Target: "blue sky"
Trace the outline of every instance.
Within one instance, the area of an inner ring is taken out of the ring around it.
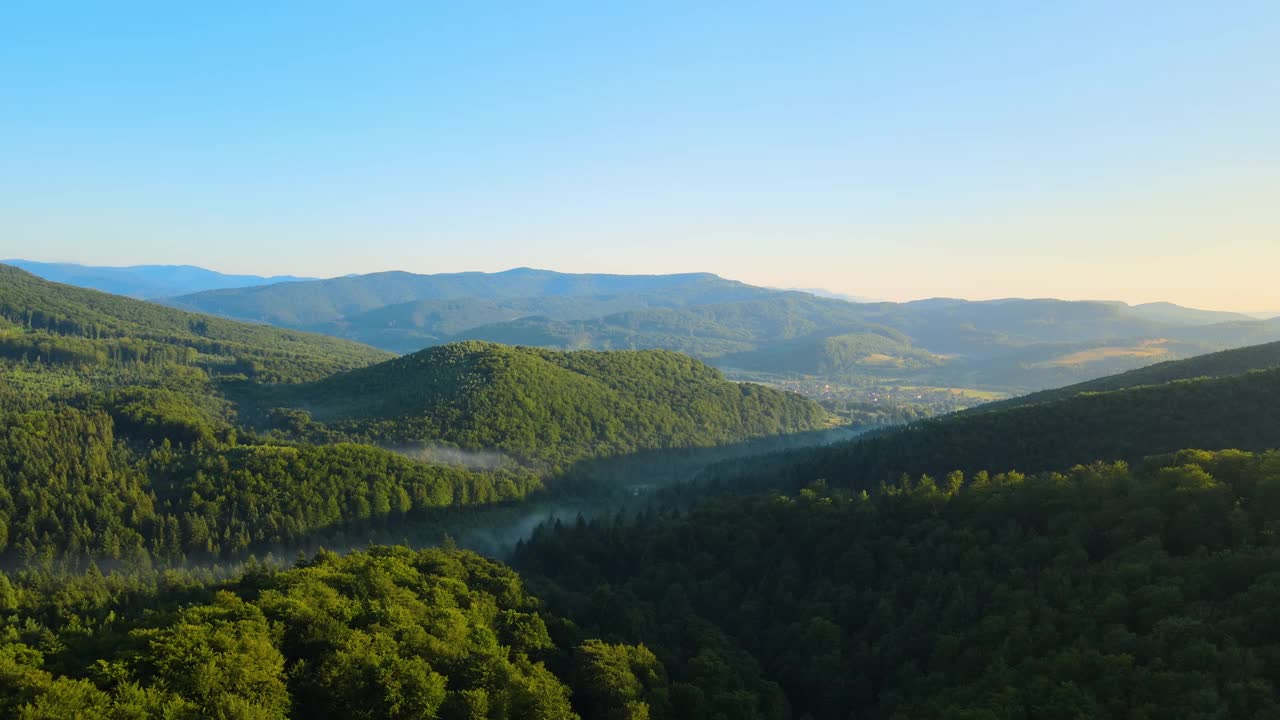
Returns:
[[[1280,308],[1280,71],[1280,4],[1273,2],[696,3],[30,3],[0,8],[0,256],[106,264],[191,263],[231,272],[327,275],[395,269],[429,272],[533,266],[570,271],[640,272],[709,271],[759,284],[822,287],[881,298],[1041,296],[1157,300],[1250,311]]]

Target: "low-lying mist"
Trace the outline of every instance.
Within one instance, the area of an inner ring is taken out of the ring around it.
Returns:
[[[862,433],[863,429],[839,428],[772,437],[731,445],[656,451],[583,462],[563,473],[546,479],[547,489],[538,496],[506,503],[425,509],[402,517],[389,517],[319,530],[303,541],[289,544],[261,545],[242,556],[217,560],[193,558],[174,567],[209,572],[219,577],[231,576],[251,556],[269,565],[284,566],[300,556],[308,557],[323,549],[342,553],[365,549],[373,545],[402,545],[417,549],[449,543],[501,560],[508,560],[519,542],[529,539],[539,525],[558,521],[568,523],[605,516],[632,515],[656,507],[679,507],[713,489],[696,482],[705,469],[717,463],[848,440]],[[389,448],[418,461],[460,465],[479,470],[515,467],[515,460],[497,451],[468,451],[439,444]],[[113,568],[97,563],[104,572]]]
[[[444,444],[425,443],[421,444],[393,446],[386,449],[418,462],[454,466],[476,471],[491,471],[506,467],[514,467],[517,463],[511,458],[498,450],[468,450]]]

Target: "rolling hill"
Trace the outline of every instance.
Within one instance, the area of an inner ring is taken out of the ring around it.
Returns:
[[[1272,614],[1280,567],[1275,518],[1280,507],[1280,344],[1270,344],[1175,362],[915,425],[846,444],[724,464],[705,474],[702,502],[675,499],[668,511],[545,525],[517,549],[513,563],[549,605],[591,635],[643,642],[667,669],[672,687],[698,688],[662,696],[678,717],[706,717],[724,702],[720,689],[736,689],[733,717],[1018,718],[1271,717],[1280,711],[1277,627],[1260,621]]]
[[[314,379],[388,358],[389,354],[364,345],[325,336],[239,322],[177,310],[138,300],[46,281],[17,268],[0,264],[0,316],[12,329],[0,338],[0,356],[16,360],[29,359],[52,367],[79,371],[128,369],[136,373],[148,367],[159,373],[165,363],[197,370],[205,376],[239,375],[262,381]]]
[[[1214,324],[1218,323],[1248,321],[1257,319],[1246,314],[1220,311],[1209,311],[1190,308],[1167,302],[1154,302],[1131,306],[1131,312],[1146,319],[1161,322],[1192,325]]]
[[[1029,300],[987,301],[932,300],[901,304],[856,304],[799,293],[779,293],[753,300],[678,308],[636,310],[587,320],[558,320],[548,317],[528,317],[471,328],[452,337],[560,348],[665,348],[687,353],[729,371],[746,371],[786,377],[813,376],[840,382],[874,382],[984,388],[1014,393],[1071,383],[1159,362],[1237,346],[1280,339],[1280,321],[1236,321],[1214,324],[1166,323],[1137,317],[1124,304]],[[860,352],[853,348],[878,342],[880,350]]]
[[[703,485],[651,498],[669,509],[546,523],[514,551],[521,574],[456,549],[382,548],[301,555],[291,568],[244,557],[323,543],[362,548],[374,537],[443,529],[442,518],[483,526],[484,512],[519,512],[548,475],[503,462],[483,471],[415,460],[414,446],[442,444],[480,454],[495,451],[543,471],[647,448],[692,448],[822,425],[826,415],[804,398],[726,380],[719,370],[671,351],[561,351],[473,342],[444,344],[398,358],[343,340],[220,319],[43,281],[0,266],[0,560],[22,570],[0,574],[0,712],[18,716],[386,716],[611,718],[1084,717],[1273,717],[1280,709],[1275,662],[1280,642],[1273,618],[1280,570],[1275,528],[1280,436],[1280,342],[1172,362],[831,447],[716,465]],[[898,306],[865,308],[856,316],[796,294],[750,312],[728,303],[685,316],[727,341],[777,337],[778,358],[748,346],[735,359],[823,372],[918,361],[933,373],[956,363],[916,344],[934,332],[937,346],[999,335],[1027,361],[1094,351],[1086,339],[1045,346],[1034,312],[1070,326],[1107,309],[1033,305],[1023,314],[947,330],[956,317],[975,311],[943,301],[904,319]],[[665,310],[645,309],[628,329],[675,334],[682,324]],[[696,499],[718,489],[742,493],[767,486],[790,492]],[[828,335],[822,316],[850,321]],[[1126,333],[1136,321],[1120,314],[1113,331]]]
[[[18,267],[47,280],[142,299],[156,299],[217,289],[248,287],[275,283],[314,280],[315,278],[284,276],[231,275],[188,265],[143,265],[119,267],[92,266],[69,263],[49,263],[24,260],[0,260],[0,263]]]
[[[1174,381],[1229,377],[1255,371],[1271,370],[1280,367],[1280,342],[1209,353],[1183,360],[1162,362],[1135,370],[1050,390],[1043,391],[985,405],[973,412],[996,410],[1017,406],[1037,404],[1084,394],[1105,392],[1170,383]]]
[[[822,478],[840,486],[871,487],[909,475],[1011,471],[1034,472],[1066,469],[1075,464],[1104,460],[1132,461],[1185,448],[1263,450],[1280,447],[1280,342],[1157,365],[1117,376],[977,408],[888,430],[844,444],[781,455],[750,467],[719,467],[710,474],[724,483],[784,481],[793,487]]]
[[[907,478],[860,493],[818,483],[797,493],[720,497],[668,512],[545,526],[518,550],[513,563],[553,614],[565,615],[584,636],[643,643],[665,667],[671,691],[650,701],[676,718],[964,718],[1002,720],[1033,718],[1271,718],[1280,710],[1275,654],[1280,650],[1280,628],[1271,620],[1280,583],[1280,552],[1274,521],[1280,510],[1280,453],[1209,452],[1186,450],[1132,466],[1108,463],[1041,475],[980,474],[967,486],[961,478]]]
[[[290,408],[307,412],[310,419],[341,434],[391,446],[444,442],[472,451],[500,450],[526,461],[562,466],[577,460],[656,448],[700,447],[822,427],[828,418],[814,402],[762,386],[727,382],[719,372],[689,357],[666,351],[618,352],[562,352],[470,342],[440,346],[307,384],[264,390],[255,402],[262,408]]]
[[[753,297],[768,291],[703,273],[646,276],[640,275],[570,274],[525,268],[494,273],[472,272],[424,275],[401,272],[388,272],[301,283],[205,292],[166,300],[172,306],[240,319],[292,327],[318,329],[354,315],[389,306],[427,300],[451,300],[516,301],[518,305],[528,305],[530,298],[555,298],[605,296],[631,296],[636,303],[673,306]]]
[[[514,502],[542,489],[550,473],[578,460],[647,449],[704,447],[821,426],[828,418],[812,401],[766,388],[727,382],[714,370],[676,353],[564,353],[493,346],[442,346],[405,358],[336,338],[200,315],[128,298],[42,280],[17,268],[0,265],[0,563],[42,552],[73,568],[99,560],[144,565],[239,557],[256,548],[306,544],[314,539],[420,523],[445,509]],[[493,462],[477,463],[463,453],[422,452],[442,445],[501,453]]]
[[[1078,382],[1155,363],[1233,347],[1280,340],[1280,321],[1262,321],[1240,314],[1198,310],[1167,303],[1076,302],[1047,299],[1010,299],[975,302],[942,298],[903,303],[858,303],[811,293],[753,287],[707,274],[655,276],[573,275],[520,268],[506,272],[427,275],[387,273],[201,293],[165,300],[174,306],[348,338],[400,353],[446,343],[474,340],[566,350],[664,349],[687,353],[740,377],[780,381],[808,378],[847,385],[888,384],[970,388],[1015,394]],[[861,352],[877,336],[897,341],[874,340],[881,350]]]

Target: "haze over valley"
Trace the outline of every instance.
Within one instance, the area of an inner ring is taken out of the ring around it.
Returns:
[[[983,401],[1067,384],[1147,365],[1250,344],[1280,340],[1280,320],[1264,320],[1240,313],[1196,310],[1165,302],[1140,304],[1039,299],[980,301],[937,299],[902,303],[854,302],[803,292],[755,287],[707,273],[643,276],[572,274],[522,268],[502,272],[425,275],[391,272],[320,280],[256,281],[246,287],[205,290],[156,299],[172,307],[344,338],[396,353],[411,353],[427,347],[471,340],[563,350],[665,349],[685,353],[721,369],[730,378],[760,382],[810,395],[849,419],[864,422],[896,421],[970,406]],[[85,268],[76,276],[82,285],[110,290],[113,285],[96,279],[95,268]],[[66,272],[44,270],[51,280]]]
[[[168,3],[144,7],[71,1],[0,6],[0,720],[1277,720],[1280,704],[1280,310],[1280,114],[1280,4],[1261,1],[1096,3]]]

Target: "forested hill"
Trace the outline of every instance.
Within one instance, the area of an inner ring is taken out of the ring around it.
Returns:
[[[1062,399],[1086,393],[1111,391],[1148,385],[1162,384],[1180,380],[1224,377],[1241,374],[1255,370],[1263,370],[1280,367],[1280,342],[1210,353],[1183,360],[1165,362],[1134,370],[1060,388],[1038,392],[980,406],[971,412],[989,411]]]
[[[43,281],[15,268],[0,265],[0,567],[42,559],[78,567],[93,559],[119,561],[135,567],[240,556],[251,548],[305,542],[312,534],[423,518],[435,509],[517,499],[540,487],[539,477],[509,468],[485,473],[412,461],[384,449],[352,444],[302,444],[260,435],[246,425],[232,396],[251,395],[255,389],[314,380],[386,359],[387,353],[342,340],[192,314],[140,301]]]
[[[48,280],[141,299],[163,298],[215,289],[244,287],[282,282],[315,280],[315,278],[288,276],[231,275],[189,265],[142,265],[118,267],[93,266],[69,263],[51,263],[22,260],[0,260],[0,263],[13,265]]]
[[[704,273],[649,276],[567,274],[521,268],[503,272],[424,275],[394,272],[206,292],[164,300],[177,307],[339,336],[401,353],[467,339],[564,350],[664,349],[687,353],[736,376],[778,383],[819,379],[852,386],[969,388],[1013,394],[1073,383],[1150,364],[1243,345],[1280,340],[1280,323],[1260,321],[1239,314],[1203,311],[1165,303],[1131,306],[1117,302],[1072,302],[1049,299],[1009,299],[975,302],[943,298],[903,303],[855,303],[806,293],[755,287]]]
[[[914,424],[836,446],[779,455],[748,467],[721,465],[709,474],[725,481],[773,482],[795,487],[821,478],[842,486],[871,487],[906,474],[1018,470],[1026,472],[1063,469],[1097,460],[1133,460],[1186,447],[1257,449],[1280,447],[1280,368],[1275,367],[1276,344],[1200,359],[1193,359],[1105,381],[1122,389],[1099,392],[1049,393],[1050,399],[989,410],[981,408]],[[1188,380],[1207,372],[1225,375]],[[1144,384],[1162,378],[1173,378],[1163,384]]]
[[[308,327],[332,323],[352,315],[397,304],[433,300],[471,300],[494,301],[560,297],[631,296],[633,303],[670,305],[731,300],[765,294],[771,292],[706,273],[647,275],[570,274],[526,268],[518,268],[498,273],[469,272],[422,275],[404,272],[387,272],[307,282],[203,292],[171,299],[175,306],[242,319],[295,327]]]
[[[168,363],[197,366],[213,374],[238,374],[270,381],[316,379],[338,371],[364,366],[391,356],[386,352],[344,340],[261,325],[254,325],[177,310],[147,302],[43,280],[12,266],[0,264],[0,353],[5,358],[38,360],[52,365],[101,367],[148,363],[156,367]]]
[[[309,412],[311,419],[347,436],[393,445],[442,440],[471,450],[499,450],[524,460],[561,466],[577,460],[645,449],[708,446],[768,435],[819,428],[827,422],[825,411],[800,396],[755,385],[727,382],[719,372],[689,357],[666,351],[563,352],[472,342],[441,346],[312,383],[267,391],[258,401],[264,407],[291,407]]]
[[[107,579],[95,572],[67,582],[56,591],[36,583],[16,588],[0,573],[0,718],[158,720],[327,718],[361,720],[487,720],[650,719],[648,701],[661,701],[670,692],[664,668],[647,648],[565,637],[566,621],[547,615],[512,570],[467,552],[377,548],[340,557],[324,551],[286,571],[254,563],[231,580],[220,581],[190,573]]]
[[[667,672],[671,692],[653,704],[653,718],[866,720],[1199,719],[1267,720],[1280,716],[1280,546],[1275,528],[1280,508],[1280,454],[1186,451],[1130,467],[1107,463],[1041,476],[1001,475],[913,479],[861,494],[814,486],[794,496],[731,497],[708,501],[688,512],[543,527],[517,554],[515,564],[553,612],[567,614],[587,635],[647,645]]]

